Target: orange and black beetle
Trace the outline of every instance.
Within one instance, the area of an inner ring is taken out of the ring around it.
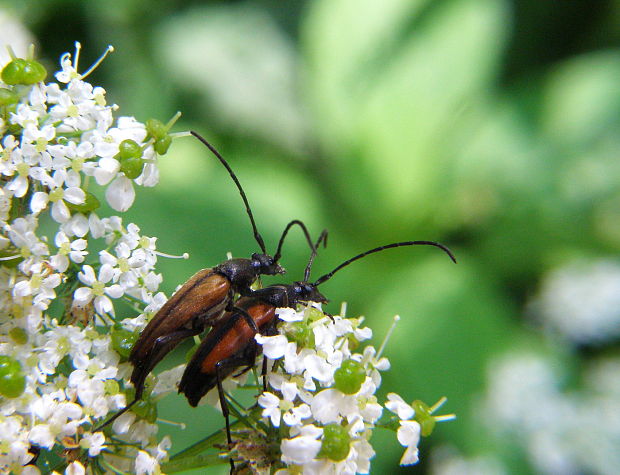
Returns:
[[[285,227],[273,257],[267,254],[264,242],[257,228],[246,196],[234,172],[216,149],[197,133],[191,133],[205,144],[225,167],[238,188],[251,222],[255,238],[263,253],[253,253],[250,259],[242,258],[230,259],[214,267],[200,270],[185,283],[164,305],[152,318],[142,332],[133,347],[128,360],[135,366],[130,378],[135,388],[134,400],[99,427],[98,430],[109,424],[141,399],[144,391],[145,381],[148,375],[162,359],[184,339],[202,333],[207,327],[216,325],[233,307],[233,299],[236,294],[247,296],[252,294],[251,285],[262,275],[273,275],[286,273],[278,263],[285,238],[291,227],[297,225],[302,229],[311,249],[313,245],[305,225],[300,220],[293,220]]]
[[[353,262],[370,254],[391,248],[414,245],[430,245],[442,249],[455,263],[456,261],[450,250],[442,244],[430,241],[410,241],[395,243],[378,247],[352,257],[312,283],[308,282],[311,266],[320,242],[326,238],[325,231],[316,243],[305,271],[304,280],[289,284],[277,284],[254,291],[251,296],[242,298],[237,301],[233,310],[218,325],[214,326],[201,343],[186,368],[179,385],[179,393],[185,394],[191,406],[196,406],[204,395],[214,387],[218,388],[220,403],[226,423],[228,443],[232,444],[227,403],[221,382],[237,369],[243,368],[240,374],[254,366],[256,357],[260,352],[260,347],[254,338],[256,334],[271,335],[276,333],[276,320],[275,309],[285,307],[294,308],[301,302],[318,302],[325,303],[329,301],[317,290],[318,286],[328,280],[338,271]],[[268,390],[264,381],[264,390]],[[263,371],[267,368],[264,364]]]

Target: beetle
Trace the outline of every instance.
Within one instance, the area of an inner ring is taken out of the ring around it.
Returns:
[[[253,291],[252,296],[241,297],[235,304],[233,309],[219,324],[214,326],[199,346],[187,366],[179,384],[179,393],[185,393],[191,406],[195,407],[203,396],[211,389],[217,385],[220,404],[225,420],[227,441],[230,448],[232,444],[228,406],[222,384],[223,380],[238,368],[246,366],[240,374],[252,368],[259,352],[259,348],[253,337],[258,333],[271,334],[275,332],[276,307],[266,296],[277,293],[280,297],[277,301],[282,303],[281,307],[289,304],[283,293],[276,291],[271,286]],[[324,230],[312,248],[312,252],[304,274],[304,281],[308,281],[312,264],[319,246],[327,243],[327,231]],[[328,301],[317,291],[307,295],[308,300],[319,302]],[[266,377],[266,360],[264,360],[262,376]],[[230,458],[231,473],[234,473],[234,460]],[[263,379],[264,390],[267,390],[266,379]],[[290,286],[276,286],[279,290]],[[259,294],[265,296],[262,298],[253,297]]]
[[[255,238],[262,252],[252,254],[251,258],[242,258],[230,259],[214,267],[200,270],[195,274],[162,306],[145,327],[134,345],[129,356],[129,362],[134,366],[130,379],[135,389],[134,400],[101,425],[96,430],[103,428],[128,410],[142,398],[147,376],[164,357],[182,341],[187,338],[201,333],[208,327],[215,325],[232,309],[234,294],[245,296],[252,294],[251,285],[262,275],[273,275],[286,273],[278,263],[284,241],[290,229],[296,225],[302,229],[311,249],[313,244],[304,223],[298,220],[291,220],[284,229],[273,257],[267,254],[265,244],[258,230],[245,193],[238,179],[229,165],[217,150],[199,134],[192,131],[193,135],[206,145],[226,169],[236,185],[244,203],[250,220]]]
[[[236,303],[234,308],[221,324],[214,326],[202,341],[186,368],[179,385],[179,393],[184,393],[190,405],[195,407],[206,393],[217,386],[220,403],[226,424],[227,442],[232,444],[228,409],[222,381],[236,370],[245,367],[240,374],[253,367],[260,348],[254,337],[258,333],[270,335],[275,333],[277,320],[275,310],[284,307],[295,308],[298,303],[309,301],[327,303],[328,299],[318,290],[318,286],[330,279],[335,273],[353,262],[370,254],[397,247],[416,245],[428,245],[440,248],[456,263],[456,259],[447,247],[439,243],[431,241],[408,241],[389,244],[368,250],[347,260],[312,283],[308,282],[312,263],[318,246],[327,235],[324,231],[314,247],[302,281],[298,281],[291,284],[277,284],[254,291],[251,296],[241,298]],[[262,383],[266,391],[266,382]]]

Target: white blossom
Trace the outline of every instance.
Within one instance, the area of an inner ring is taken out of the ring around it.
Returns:
[[[32,446],[58,453],[68,448],[97,459],[114,452],[118,460],[136,460],[134,469],[141,473],[156,473],[170,446],[170,439],[156,440],[156,426],[130,413],[117,421],[123,425],[113,445],[106,438],[107,431],[93,431],[95,424],[125,406],[128,368],[112,345],[110,331],[122,326],[138,332],[144,325],[144,315],[126,314],[107,329],[95,328],[103,321],[94,318],[96,313],[113,319],[118,300],[130,294],[136,305],[151,313],[162,306],[166,298],[159,290],[161,276],[154,271],[157,261],[156,238],[142,236],[137,224],[124,225],[121,216],[100,216],[95,213],[97,186],[119,210],[127,210],[135,198],[134,186],[154,186],[158,180],[157,161],[143,124],[132,118],[114,118],[118,106],[106,104],[104,88],[91,86],[78,71],[79,43],[74,56],[63,54],[57,82],[2,87],[18,89],[19,103],[0,125],[3,134],[0,141],[0,248],[9,253],[5,260],[15,260],[16,265],[0,267],[0,355],[16,364],[25,383],[22,395],[0,398],[0,473],[40,474],[39,468],[27,464],[33,459]],[[143,150],[143,158],[149,162],[140,180],[127,180],[116,157],[123,138],[135,140]],[[86,467],[78,460],[58,470],[73,475],[86,474]],[[159,393],[173,391],[173,383],[165,379]],[[39,228],[39,221],[53,224],[43,228]],[[98,254],[103,247],[110,251]]]

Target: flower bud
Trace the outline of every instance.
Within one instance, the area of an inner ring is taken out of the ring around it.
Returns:
[[[11,357],[4,355],[0,355],[0,395],[1,395],[7,398],[15,398],[20,396],[24,392],[26,381],[25,376],[22,370],[20,363]]]
[[[346,428],[339,424],[333,423],[324,427],[322,443],[318,457],[327,458],[336,462],[346,459],[349,453],[351,438]]]

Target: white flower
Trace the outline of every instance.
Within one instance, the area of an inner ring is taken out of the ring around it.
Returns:
[[[285,307],[283,308],[276,308],[276,316],[282,321],[286,322],[290,322],[303,321],[304,319],[304,312],[298,312],[294,309]]]
[[[46,310],[51,300],[56,297],[55,288],[59,286],[62,280],[60,275],[55,273],[50,273],[46,268],[44,269],[41,263],[35,263],[28,269],[31,274],[29,280],[22,280],[16,283],[13,290],[14,296],[19,297],[33,296],[32,300],[33,304],[42,310]]]
[[[31,209],[35,215],[46,209],[48,203],[52,201],[51,215],[54,220],[59,223],[65,223],[70,219],[71,215],[70,211],[65,201],[71,204],[78,205],[84,203],[85,199],[85,192],[77,186],[71,186],[64,188],[65,181],[69,175],[63,170],[57,170],[53,175],[51,180],[49,193],[41,192],[34,193],[30,203]]]
[[[63,231],[59,231],[55,237],[55,243],[58,248],[58,252],[56,255],[52,256],[50,262],[53,268],[60,272],[65,272],[69,265],[69,261],[76,263],[82,263],[88,253],[86,249],[88,242],[84,239],[76,239],[71,241]]]
[[[545,277],[538,296],[530,305],[531,313],[535,314],[547,329],[559,334],[577,344],[599,344],[616,340],[620,334],[620,267],[617,262],[609,260],[599,260],[592,262],[574,262],[554,270]]]
[[[94,269],[89,265],[84,265],[82,272],[78,273],[79,280],[90,287],[81,287],[76,290],[74,294],[74,301],[76,305],[85,306],[94,299],[95,309],[100,314],[113,313],[114,309],[113,305],[109,297],[115,298],[120,298],[123,294],[123,290],[121,286],[117,284],[106,286],[114,277],[114,269],[110,266],[105,264],[100,267],[98,279],[95,275]]]
[[[159,464],[156,458],[153,457],[144,451],[140,450],[137,455],[135,461],[135,470],[136,475],[151,475],[155,473],[159,473]]]
[[[320,356],[317,354],[310,354],[305,357],[303,361],[308,375],[314,379],[322,383],[328,383],[333,380],[333,376],[335,371],[339,365],[330,363],[325,357]]]
[[[263,417],[269,417],[272,423],[275,427],[279,427],[282,416],[285,423],[289,426],[295,426],[300,424],[302,419],[309,418],[312,414],[308,405],[303,403],[296,407],[294,402],[298,394],[298,389],[295,383],[283,382],[279,388],[284,398],[280,399],[275,394],[268,392],[263,392],[258,400],[259,405],[264,408],[262,413]]]
[[[119,364],[120,357],[111,347],[111,338],[92,328],[90,303],[99,314],[113,314],[113,301],[126,294],[151,315],[166,302],[165,295],[157,293],[162,277],[154,271],[157,261],[156,238],[141,236],[135,223],[124,227],[120,216],[101,218],[92,212],[77,212],[75,205],[85,204],[88,185],[102,186],[110,202],[119,210],[126,210],[134,200],[134,186],[154,186],[158,180],[156,157],[152,145],[146,143],[146,127],[132,118],[120,118],[114,126],[116,106],[106,106],[105,90],[87,83],[77,70],[80,45],[76,45],[75,63],[68,54],[61,59],[62,71],[56,75],[63,84],[52,83],[18,87],[19,102],[9,116],[0,119],[1,140],[0,153],[0,248],[17,260],[17,266],[0,266],[0,353],[16,360],[23,371],[26,384],[22,395],[9,399],[0,397],[0,472],[18,471],[29,475],[41,473],[37,467],[28,464],[32,459],[31,446],[58,452],[76,442],[93,458],[102,456],[104,450],[115,455],[121,470],[132,471],[126,460],[131,457],[137,473],[160,473],[158,461],[166,458],[170,442],[167,437],[158,443],[155,437],[157,426],[137,419],[131,412],[120,416],[113,427],[117,437],[114,444],[106,444],[104,433],[84,431],[93,421],[123,407],[126,402],[115,381],[129,377],[130,364]],[[123,139],[134,139],[143,149],[144,169],[142,175],[133,181],[125,177],[116,157]],[[87,472],[82,462],[65,462],[65,474],[81,475]],[[93,245],[97,249],[107,248],[99,256],[99,262],[86,262],[91,242],[98,239]],[[63,282],[63,291],[75,289],[73,302],[59,299],[56,292]],[[157,391],[174,390],[172,378],[163,377]],[[125,326],[144,327],[143,315],[131,323],[123,322]],[[77,307],[85,308],[85,320],[74,312]],[[75,320],[87,326],[81,329],[66,323]],[[57,250],[51,256],[47,245],[53,240]],[[46,311],[55,300],[54,317]],[[39,229],[38,216],[47,225]],[[76,265],[83,265],[79,272],[74,271]]]
[[[60,402],[47,395],[43,395],[41,398],[37,399],[32,403],[31,408],[34,415],[39,422],[30,430],[29,439],[33,444],[50,449],[54,446],[57,438],[74,435],[83,420],[82,408],[77,404],[69,402]]]
[[[404,420],[400,422],[400,427],[397,432],[397,437],[400,444],[406,447],[406,449],[400,461],[400,465],[410,465],[418,463],[418,445],[420,438],[420,433],[421,429],[418,422],[410,420]]]
[[[341,392],[335,389],[330,388],[322,391],[315,395],[311,405],[313,415],[317,420],[323,424],[339,421],[341,413],[342,404],[346,396]]]
[[[168,456],[168,450],[171,448],[172,444],[170,437],[166,435],[157,446],[150,450],[151,455],[159,462],[167,458]]]
[[[93,457],[98,456],[102,449],[106,448],[105,443],[105,437],[102,432],[98,432],[94,433],[87,432],[82,435],[80,442],[80,447],[88,450],[89,457]]]
[[[38,256],[48,255],[49,254],[47,245],[39,239],[36,233],[37,227],[37,219],[33,216],[29,216],[26,218],[18,218],[9,226],[7,226],[8,232],[8,237],[15,246],[20,249],[23,256],[33,255]]]

